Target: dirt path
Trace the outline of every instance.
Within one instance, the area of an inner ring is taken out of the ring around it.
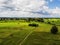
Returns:
[[[31,31],[23,40],[19,45],[22,45],[26,39],[27,39],[29,35],[31,35],[33,31]]]
[[[30,32],[23,40],[19,45],[22,45],[29,36],[30,35],[34,32],[34,30]],[[35,29],[36,29],[36,28],[35,27]]]

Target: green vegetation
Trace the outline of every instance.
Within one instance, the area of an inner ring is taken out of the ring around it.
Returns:
[[[60,19],[41,19],[39,18],[39,19],[37,18],[37,19],[34,19],[32,18],[32,19],[26,20],[26,19],[21,19],[21,20],[4,20],[3,21],[2,20],[0,21],[0,45],[60,45]],[[51,33],[51,29],[54,23],[58,27],[58,33],[54,35],[54,34]],[[34,24],[38,24],[39,25],[38,27],[32,27],[32,26],[29,26],[29,24],[35,23]],[[50,24],[48,22],[50,22]],[[40,20],[39,20],[40,19]],[[32,21],[31,20],[32,20]]]

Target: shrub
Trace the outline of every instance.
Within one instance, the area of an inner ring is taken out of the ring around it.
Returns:
[[[57,34],[58,30],[58,29],[55,24],[53,27],[52,25],[51,33],[53,34]]]
[[[53,20],[52,22],[54,22]]]
[[[44,22],[44,19],[42,18],[36,20],[39,22]]]
[[[48,24],[51,24],[51,22],[48,22]]]
[[[36,27],[40,26],[37,24],[32,23],[34,24],[29,24],[29,26]]]
[[[10,37],[13,37],[13,34],[10,34]]]

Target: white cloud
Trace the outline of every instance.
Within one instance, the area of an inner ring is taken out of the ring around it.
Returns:
[[[60,8],[56,7],[57,8],[53,9],[52,13],[55,14],[60,15]]]
[[[53,2],[53,0],[50,0],[50,2]]]
[[[36,17],[41,16],[33,13],[31,12],[36,11],[43,7],[45,4],[46,6],[46,1],[44,0],[4,0],[6,1],[2,0],[0,5],[1,5],[3,6],[0,6],[0,10],[1,8],[0,13],[2,16],[6,16],[13,17],[11,16],[18,17],[22,17],[20,16],[25,17],[23,16],[27,17],[31,17],[34,16],[34,17],[38,16]],[[12,12],[11,9],[14,8],[14,10]],[[3,5],[1,4],[5,4]],[[7,3],[8,2],[10,3]]]
[[[56,17],[60,17],[60,8],[58,7],[57,7],[53,9],[48,8],[50,7],[45,6],[43,7],[44,11],[45,11],[51,15],[49,16]]]
[[[46,2],[43,0],[16,0],[15,2],[15,0],[11,3],[16,6],[17,10],[28,11],[30,11],[35,10],[35,11],[39,9],[41,6],[45,5]]]
[[[60,14],[59,11],[60,13],[60,8],[56,7],[55,9],[50,9],[47,5],[48,3],[44,0],[0,0],[0,17],[57,17],[55,16],[60,15]],[[44,13],[44,14],[40,13],[42,14],[38,13],[40,14],[36,13],[31,13],[36,11],[36,12],[41,11]],[[49,14],[51,15],[44,15],[46,12]],[[49,0],[52,2],[54,0]]]

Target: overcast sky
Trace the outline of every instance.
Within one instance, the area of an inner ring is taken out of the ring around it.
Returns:
[[[0,17],[60,17],[60,0],[0,0]]]

